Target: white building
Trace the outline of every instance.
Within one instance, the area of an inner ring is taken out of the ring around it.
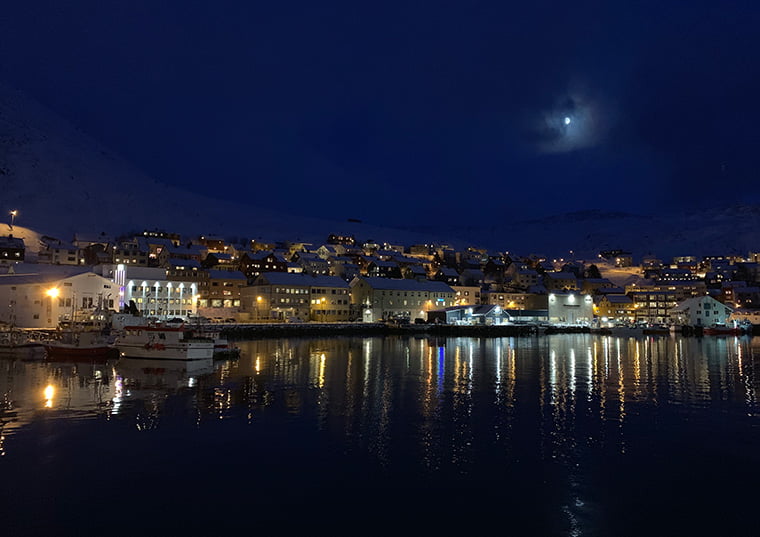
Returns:
[[[558,292],[550,293],[548,299],[548,315],[550,323],[559,324],[581,324],[590,323],[593,319],[593,299],[591,295],[586,295],[570,291],[568,292]]]
[[[669,311],[671,323],[682,326],[709,326],[715,324],[725,324],[734,309],[725,305],[708,295],[704,295],[687,299],[681,302]]]
[[[99,308],[113,310],[117,304],[118,290],[110,280],[95,273],[88,268],[44,265],[26,265],[21,269],[0,275],[0,322],[25,328],[58,328],[59,322],[78,321],[86,321]]]
[[[169,319],[175,317],[187,317],[196,314],[198,298],[198,282],[189,280],[184,280],[168,276],[168,269],[119,264],[120,265],[101,265],[103,275],[112,279],[116,286],[119,299],[117,305],[120,310],[132,300],[143,316],[157,317],[159,319]]]

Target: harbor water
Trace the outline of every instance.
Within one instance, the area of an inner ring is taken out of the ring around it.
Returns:
[[[760,338],[655,336],[622,338],[584,333],[510,338],[351,337],[263,339],[237,342],[242,354],[235,361],[179,362],[122,359],[91,363],[48,362],[43,358],[0,356],[0,532],[4,535],[232,535],[278,531],[285,535],[376,535],[425,533],[443,535],[628,536],[757,535],[756,490],[760,475]]]

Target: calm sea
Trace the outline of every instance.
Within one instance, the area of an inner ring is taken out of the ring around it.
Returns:
[[[633,339],[586,335],[554,335],[522,338],[342,338],[276,339],[242,342],[240,360],[190,365],[131,360],[102,363],[48,363],[42,360],[0,358],[0,535],[178,535],[343,535],[409,535],[662,536],[759,536],[757,512],[760,495],[760,339],[725,337],[688,338],[664,336]]]

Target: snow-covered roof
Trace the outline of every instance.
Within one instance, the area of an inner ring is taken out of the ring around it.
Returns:
[[[207,271],[210,279],[227,279],[242,280],[246,280],[247,278],[242,272],[238,271],[232,271],[218,270],[212,269]]]
[[[381,278],[377,277],[358,277],[353,281],[362,280],[369,284],[373,289],[378,290],[420,291],[454,293],[454,290],[450,286],[443,282],[426,280],[423,281],[412,279]]]
[[[335,276],[317,275],[315,276],[302,273],[274,272],[266,272],[258,276],[254,282],[255,285],[261,284],[266,285],[282,285],[331,287],[338,288],[348,288],[348,283],[339,277]]]
[[[201,268],[200,264],[197,260],[170,258],[168,261],[169,266],[173,268],[179,267],[196,268]]]

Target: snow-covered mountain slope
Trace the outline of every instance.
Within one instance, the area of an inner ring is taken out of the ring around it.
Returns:
[[[481,244],[491,245],[502,244],[504,249],[522,255],[534,253],[554,257],[572,257],[592,260],[600,251],[619,249],[632,252],[636,258],[646,255],[653,255],[666,259],[679,255],[708,255],[729,254],[746,255],[750,251],[760,251],[760,207],[752,206],[713,207],[706,210],[682,211],[645,215],[596,211],[584,211],[528,221],[510,222],[484,228],[472,227],[441,229],[436,231],[454,237],[478,237]],[[415,228],[420,232],[430,231],[423,228]]]
[[[528,221],[507,221],[486,227],[478,226],[484,220],[474,211],[441,215],[441,222],[425,228],[403,228],[403,223],[393,222],[396,227],[303,217],[287,214],[287,207],[257,207],[251,204],[222,201],[170,187],[145,174],[37,102],[0,83],[0,223],[12,208],[18,210],[17,225],[67,240],[76,232],[116,234],[159,228],[187,235],[202,234],[275,240],[300,240],[321,244],[329,233],[352,233],[360,240],[371,239],[401,244],[429,242],[447,243],[457,247],[474,246],[523,254],[537,253],[553,257],[571,257],[593,259],[600,250],[617,249],[629,250],[636,256],[651,254],[666,258],[674,255],[745,254],[751,250],[760,250],[760,208],[751,206],[723,207],[685,213],[673,212],[644,215],[596,210],[579,212]],[[614,200],[615,207],[625,207],[625,200]],[[209,196],[214,194],[213,180],[209,186]]]
[[[358,238],[384,241],[423,242],[444,240],[435,234],[396,230],[354,222],[298,217],[274,207],[265,208],[206,197],[168,186],[148,176],[40,104],[8,86],[0,84],[0,222],[11,209],[19,210],[16,223],[44,234],[67,239],[76,232],[116,234],[158,228],[176,232],[189,236],[200,234],[281,240],[298,240],[321,243],[331,233],[352,233]],[[214,194],[214,181],[209,182],[209,197]]]

